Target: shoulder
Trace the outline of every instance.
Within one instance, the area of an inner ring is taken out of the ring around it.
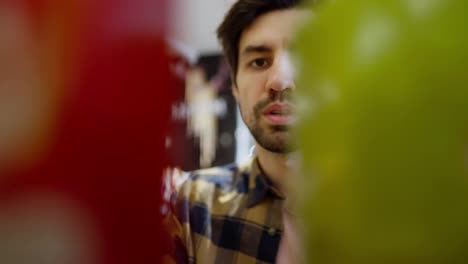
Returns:
[[[198,184],[213,185],[219,188],[224,189],[229,188],[232,181],[237,175],[239,172],[239,167],[235,164],[229,164],[229,165],[198,170],[190,172],[188,176],[188,181]]]
[[[250,173],[251,161],[239,165],[234,163],[228,165],[193,171],[189,172],[185,172],[184,182],[177,188],[178,196],[183,197],[191,201],[207,201],[229,192],[235,191],[248,183],[248,178]]]

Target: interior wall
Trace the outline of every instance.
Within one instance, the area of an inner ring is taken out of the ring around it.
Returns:
[[[222,20],[227,10],[235,1],[231,0],[171,0],[172,4],[172,20],[170,24],[171,29],[169,34],[171,38],[184,44],[194,49],[199,54],[210,54],[220,52],[220,47],[217,41],[215,33],[217,27]]]

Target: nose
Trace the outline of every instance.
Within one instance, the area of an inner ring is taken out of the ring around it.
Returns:
[[[272,94],[282,93],[284,91],[289,89],[291,91],[296,89],[294,78],[294,69],[292,61],[289,54],[286,52],[277,55],[279,56],[275,59],[269,74],[267,84],[266,82],[266,87],[269,93]]]

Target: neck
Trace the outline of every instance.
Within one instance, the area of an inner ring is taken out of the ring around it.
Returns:
[[[288,196],[290,187],[290,183],[292,182],[292,178],[296,170],[294,162],[293,153],[287,154],[279,153],[275,153],[271,152],[256,144],[256,151],[259,162],[262,169],[266,176],[272,181],[275,186],[283,195]]]

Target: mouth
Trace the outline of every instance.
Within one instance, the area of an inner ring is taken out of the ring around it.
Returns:
[[[295,118],[294,109],[290,104],[284,103],[274,103],[266,108],[263,112],[262,114],[271,124],[276,125],[291,125],[295,122]]]

